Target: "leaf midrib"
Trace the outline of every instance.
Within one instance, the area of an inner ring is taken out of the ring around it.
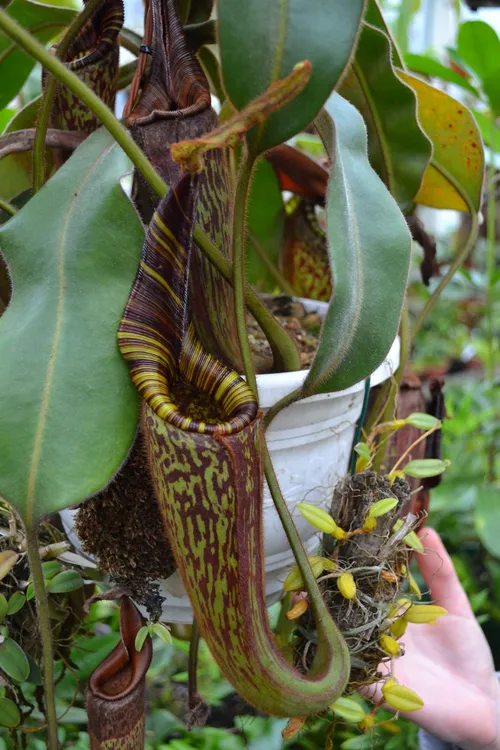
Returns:
[[[66,238],[70,222],[81,192],[93,172],[116,144],[112,142],[93,162],[81,179],[72,196],[63,225],[58,248],[58,282],[56,319],[52,344],[42,394],[39,417],[36,429],[31,461],[30,465],[26,495],[26,507],[25,522],[28,530],[33,526],[33,511],[40,459],[43,443],[43,436],[47,420],[48,411],[52,390],[53,381],[62,329],[65,296],[64,281],[64,265],[66,246]]]

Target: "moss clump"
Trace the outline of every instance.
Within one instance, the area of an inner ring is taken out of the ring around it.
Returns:
[[[94,557],[100,567],[110,575],[114,582],[127,588],[137,601],[147,607],[151,614],[156,614],[159,607],[157,579],[168,578],[175,570],[174,558],[166,537],[162,518],[155,497],[152,480],[150,476],[143,438],[139,435],[125,464],[117,476],[103,492],[91,499],[86,501],[79,507],[75,523],[75,528],[82,542],[83,550]]]
[[[338,543],[334,543],[331,536],[325,537],[323,544],[323,554],[337,564],[333,572],[320,577],[320,589],[330,612],[343,635],[350,651],[352,666],[349,691],[377,681],[379,663],[392,658],[380,647],[380,636],[390,633],[389,611],[400,595],[406,580],[402,571],[408,568],[409,549],[399,534],[394,534],[393,527],[409,498],[409,488],[406,482],[398,478],[391,484],[386,478],[370,471],[346,477],[335,487],[330,512],[337,525],[349,533],[361,529],[371,505],[385,498],[394,498],[398,503],[390,512],[378,518],[376,528],[369,533],[357,533]],[[310,667],[315,650],[315,624],[312,616],[308,611],[300,629],[300,635],[295,644],[297,664],[306,669]],[[356,596],[348,599],[339,591],[338,578],[342,572],[351,572],[356,586]]]

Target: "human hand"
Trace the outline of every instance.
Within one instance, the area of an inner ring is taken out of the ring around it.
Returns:
[[[459,581],[450,558],[437,532],[432,529],[426,529],[420,532],[426,553],[415,556],[434,603],[445,608],[448,613],[433,624],[410,624],[400,642],[406,654],[393,662],[393,675],[399,683],[415,691],[424,700],[424,707],[417,712],[404,715],[432,734],[445,741],[455,743],[464,750],[500,750],[500,687],[495,672],[491,652],[481,629],[475,618],[466,595]],[[381,699],[381,684],[368,697],[376,702]]]

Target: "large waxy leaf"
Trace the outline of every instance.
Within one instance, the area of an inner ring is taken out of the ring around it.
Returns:
[[[329,242],[334,283],[334,295],[327,312],[317,353],[303,387],[304,395],[340,390],[348,387],[370,375],[386,356],[397,332],[408,274],[410,254],[410,237],[406,223],[396,203],[369,163],[366,142],[366,128],[358,111],[338,94],[329,99],[326,110],[315,121],[333,165],[328,190],[327,217]]]
[[[400,78],[411,86],[417,95],[418,105],[418,116],[420,124],[433,144],[433,158],[426,171],[422,185],[415,199],[417,203],[436,208],[466,211],[471,207],[478,212],[480,207],[484,172],[484,155],[481,136],[473,115],[464,105],[442,91],[431,86],[418,78],[403,71],[399,71]]]
[[[495,30],[488,24],[482,21],[470,21],[460,25],[458,35],[457,46],[459,56],[479,78],[483,90],[488,99],[490,104],[496,115],[500,114],[500,90],[498,84],[500,73],[500,40]]]
[[[99,131],[88,139],[23,209],[0,229],[0,247],[9,265],[13,283],[12,301],[0,321],[0,494],[15,506],[27,523],[93,495],[107,483],[124,460],[137,426],[137,396],[116,344],[116,331],[138,265],[143,234],[141,224],[117,181],[129,168],[128,160],[106,131]]]
[[[354,60],[340,90],[341,94],[353,104],[362,114],[368,129],[369,153],[371,163],[403,210],[410,208],[422,181],[423,175],[432,153],[432,146],[419,126],[416,116],[417,105],[415,95],[411,89],[399,79],[391,62],[391,41],[384,31],[364,23]]]
[[[28,0],[13,0],[6,10],[7,14],[37,38],[39,42],[46,43],[55,38],[63,28],[70,24],[76,14],[74,9],[44,5]],[[2,83],[0,90],[0,107],[6,106],[16,95],[26,80],[35,63],[34,59],[30,57],[6,36],[0,33],[0,79]]]
[[[253,100],[266,92],[272,83],[289,75],[296,64],[308,59],[312,66],[312,76],[304,91],[280,111],[271,115],[264,125],[254,129],[249,136],[249,142],[254,152],[260,152],[286,140],[309,124],[314,118],[337,83],[350,59],[356,40],[365,5],[365,0],[309,0],[306,4],[300,0],[256,0],[246,3],[236,0],[218,0],[218,20],[222,73],[225,89],[232,103],[241,110]]]

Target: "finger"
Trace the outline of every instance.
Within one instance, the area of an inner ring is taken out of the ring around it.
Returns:
[[[452,562],[438,534],[434,529],[427,528],[418,533],[424,545],[424,553],[416,555],[417,562],[425,582],[430,591],[434,603],[445,608],[449,614],[474,617],[468,599],[459,580]]]

